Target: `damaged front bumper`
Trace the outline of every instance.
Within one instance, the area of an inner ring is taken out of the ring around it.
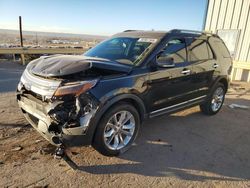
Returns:
[[[87,135],[87,131],[91,123],[91,119],[94,118],[95,113],[98,107],[93,108],[87,114],[80,115],[81,111],[77,112],[80,114],[74,114],[74,118],[67,116],[65,121],[56,116],[61,113],[63,115],[72,111],[63,111],[65,109],[61,109],[62,111],[56,111],[57,107],[64,103],[60,101],[56,105],[52,103],[47,103],[41,102],[36,99],[32,99],[31,95],[28,97],[21,94],[17,94],[17,98],[18,104],[22,111],[25,117],[32,126],[47,140],[52,144],[58,146],[62,144],[69,145],[67,146],[86,145],[91,144],[87,137],[93,135]]]
[[[22,111],[25,117],[32,126],[47,140],[52,144],[58,146],[62,144],[69,146],[86,145],[91,144],[92,139],[91,139],[93,135],[88,134],[88,130],[98,108],[98,102],[92,95],[88,93],[84,93],[77,97],[73,96],[68,96],[57,98],[53,98],[50,96],[47,98],[40,94],[36,93],[37,89],[34,85],[45,90],[46,85],[49,85],[42,78],[43,82],[37,80],[32,85],[35,90],[29,87],[27,88],[27,83],[30,84],[32,80],[27,81],[27,77],[23,76],[17,90],[17,100],[18,104]],[[38,86],[36,83],[42,84]]]

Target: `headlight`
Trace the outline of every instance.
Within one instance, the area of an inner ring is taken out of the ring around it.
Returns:
[[[75,82],[73,82],[67,83],[62,86],[58,87],[59,88],[55,91],[54,96],[62,96],[70,94],[72,94],[76,96],[78,96],[83,93],[87,91],[95,86],[97,82],[97,80],[93,80],[89,81]]]

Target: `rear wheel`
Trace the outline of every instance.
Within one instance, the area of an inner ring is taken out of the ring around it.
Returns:
[[[223,104],[225,98],[225,94],[226,92],[225,87],[222,83],[218,83],[214,89],[213,89],[212,93],[204,104],[200,105],[200,108],[203,113],[207,115],[213,115],[219,112]]]
[[[101,120],[99,125],[97,128],[96,133],[94,138],[93,147],[102,154],[108,156],[115,156],[126,151],[131,145],[134,141],[137,135],[139,129],[140,123],[139,115],[136,109],[132,105],[125,103],[119,103],[106,112],[104,116]]]

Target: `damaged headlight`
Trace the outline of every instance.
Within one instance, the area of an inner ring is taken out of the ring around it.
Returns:
[[[65,83],[65,84],[61,86],[55,91],[54,96],[59,97],[57,96],[62,96],[72,94],[76,96],[78,96],[83,93],[84,93],[92,88],[96,85],[97,81],[98,80],[90,80],[92,81],[87,81],[73,82]]]

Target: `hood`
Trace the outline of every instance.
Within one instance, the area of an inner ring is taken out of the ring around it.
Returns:
[[[75,55],[53,55],[51,56],[44,56],[31,62],[27,67],[28,71],[36,75],[37,75],[45,77],[52,77],[63,76],[72,74],[84,71],[92,68],[103,69],[119,72],[123,73],[127,73],[131,71],[132,67],[128,65],[122,64],[105,59],[99,58],[90,57]]]

